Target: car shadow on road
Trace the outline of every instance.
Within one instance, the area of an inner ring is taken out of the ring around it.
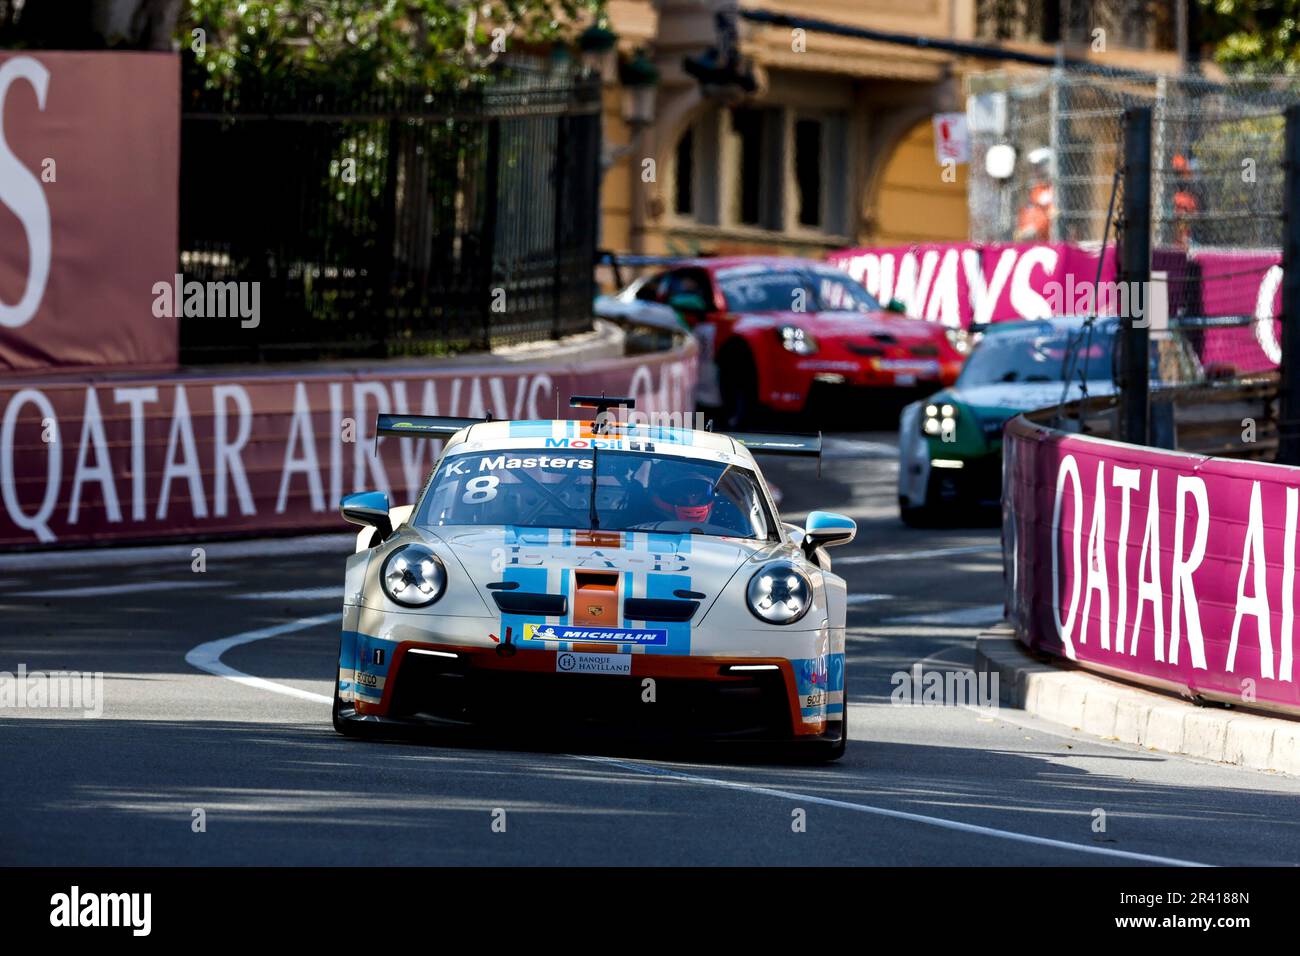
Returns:
[[[1162,785],[1060,763],[1045,755],[946,746],[852,741],[844,762],[819,768],[710,762],[661,753],[656,764],[629,764],[647,757],[620,747],[560,753],[555,748],[523,749],[504,741],[491,748],[424,741],[362,742],[337,737],[328,726],[205,721],[35,720],[0,720],[11,771],[0,778],[0,862],[7,864],[452,864],[546,862],[803,862],[814,845],[827,862],[945,863],[957,861],[954,832],[912,823],[883,825],[879,817],[825,806],[822,836],[796,847],[773,846],[758,854],[754,835],[790,817],[790,805],[808,797],[1034,833],[1078,842],[1235,863],[1293,862],[1300,854],[1300,826],[1294,793],[1250,775],[1234,788]],[[1001,862],[1099,862],[1098,858],[1006,843]],[[489,818],[498,810],[510,817],[514,841],[494,840]],[[1089,828],[1100,806],[1110,815],[1108,831],[1099,835]],[[1163,757],[1133,754],[1131,761],[1160,761]],[[201,810],[205,829],[194,829]]]

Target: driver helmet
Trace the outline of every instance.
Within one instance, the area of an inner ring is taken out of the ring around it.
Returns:
[[[673,515],[677,520],[703,523],[708,521],[714,506],[714,491],[712,481],[703,473],[681,473],[680,466],[674,464],[671,475],[664,476],[661,469],[651,475],[651,498],[654,504],[665,513]]]

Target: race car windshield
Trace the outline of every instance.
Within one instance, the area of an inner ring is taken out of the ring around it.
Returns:
[[[742,270],[722,270],[716,276],[729,308],[734,311],[771,312],[847,311],[868,312],[880,311],[882,307],[864,288],[846,275],[832,269],[811,273],[794,270],[758,270],[747,267]]]
[[[596,456],[596,511],[601,531],[687,533],[764,540],[774,538],[776,526],[755,475],[749,470],[711,461],[601,449]],[[417,526],[504,525],[585,530],[591,528],[592,455],[589,450],[515,449],[452,455],[443,461],[422,499],[415,522]]]
[[[1003,383],[1028,383],[1061,382],[1066,372],[1072,347],[1078,355],[1073,364],[1073,376],[1076,381],[1086,365],[1089,379],[1109,381],[1112,375],[1112,357],[1113,335],[1102,327],[1094,330],[1090,342],[1078,339],[1077,333],[1025,334],[996,333],[985,335],[967,361],[958,379],[958,387]]]

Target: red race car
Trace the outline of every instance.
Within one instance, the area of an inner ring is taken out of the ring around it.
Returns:
[[[954,383],[968,350],[965,332],[890,312],[845,272],[813,259],[744,256],[681,260],[672,267],[635,281],[615,298],[625,318],[641,307],[662,315],[670,306],[690,325],[701,344],[701,403],[721,405],[730,428],[750,422],[765,410],[786,413],[803,412],[816,389],[918,389],[930,391]]]

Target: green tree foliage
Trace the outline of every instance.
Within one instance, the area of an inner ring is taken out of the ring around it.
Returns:
[[[456,82],[481,76],[503,55],[567,39],[592,17],[602,15],[606,0],[243,0],[188,0],[177,29],[180,42],[187,53],[187,68],[201,71],[210,87],[252,82],[264,84],[315,80],[359,90]]]
[[[1212,47],[1214,59],[1226,69],[1250,73],[1300,73],[1300,0],[1194,0],[1200,4],[1201,36]]]

